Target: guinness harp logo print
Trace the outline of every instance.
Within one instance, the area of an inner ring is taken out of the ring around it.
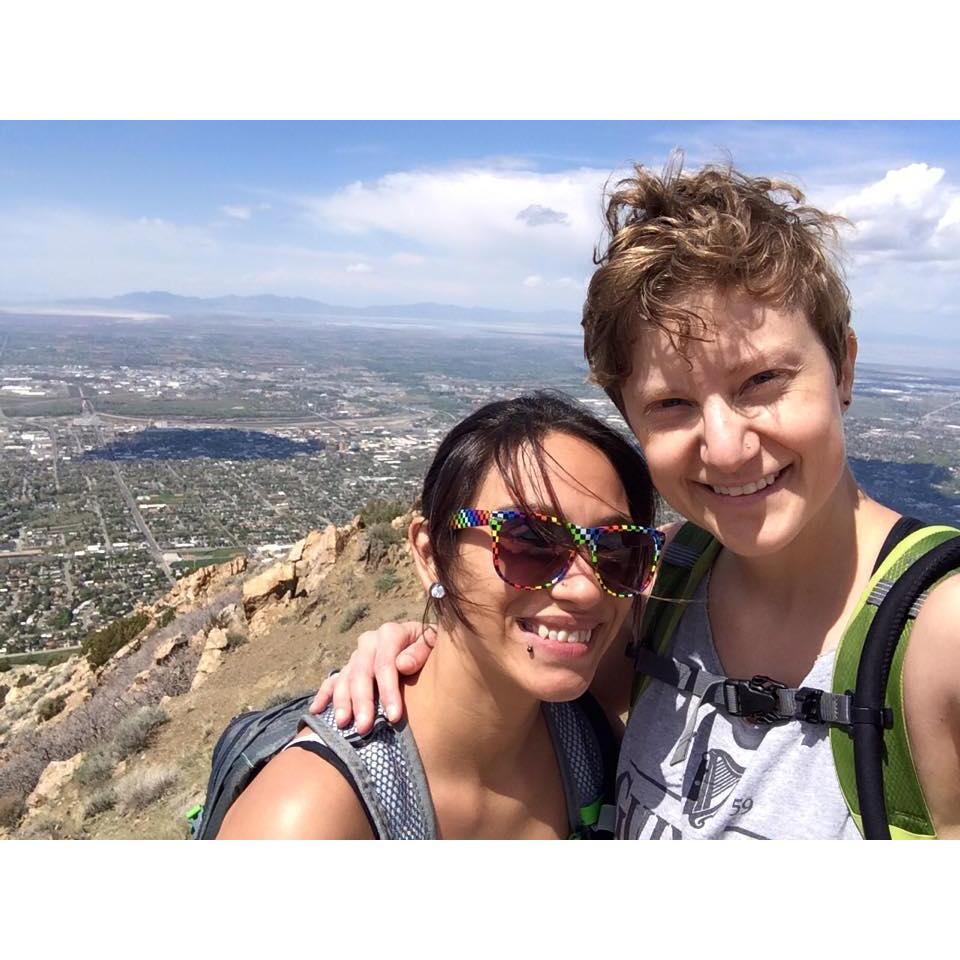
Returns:
[[[717,749],[709,749],[703,757],[701,769],[698,775],[699,789],[696,793],[696,800],[688,816],[690,824],[695,828],[701,828],[707,820],[714,816],[736,787],[742,777],[745,768],[736,763],[727,752]]]

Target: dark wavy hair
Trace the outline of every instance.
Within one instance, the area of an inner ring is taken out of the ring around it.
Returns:
[[[531,510],[523,495],[523,478],[531,462],[537,464],[543,481],[545,502],[537,507],[550,507],[553,514],[564,519],[547,469],[552,459],[543,447],[546,436],[558,432],[580,439],[598,449],[612,464],[625,490],[632,521],[648,526],[653,524],[658,500],[643,455],[634,441],[596,417],[571,398],[559,392],[540,391],[484,405],[455,426],[441,442],[425,478],[420,499],[420,511],[426,520],[437,575],[447,594],[441,601],[428,600],[424,622],[433,610],[443,622],[455,618],[470,625],[463,608],[469,601],[455,583],[458,554],[457,532],[450,527],[456,509],[473,505],[473,500],[489,469],[498,470],[519,510]]]

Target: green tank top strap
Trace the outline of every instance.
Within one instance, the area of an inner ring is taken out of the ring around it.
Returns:
[[[662,656],[668,651],[673,635],[690,599],[694,594],[700,582],[712,565],[721,545],[711,534],[690,522],[685,522],[664,551],[650,596],[646,601],[638,638],[628,649],[628,655],[635,656],[642,648]],[[650,676],[636,671],[631,694],[631,709],[650,681]]]
[[[915,602],[903,627],[890,666],[885,702],[891,713],[892,725],[884,733],[884,794],[891,839],[936,839],[936,832],[916,772],[906,728],[903,700],[903,665],[915,618],[925,597],[920,597]],[[880,604],[894,582],[919,559],[936,547],[960,534],[960,530],[947,526],[927,526],[910,534],[896,545],[879,567],[864,590],[837,650],[832,685],[833,693],[854,691],[866,639]],[[857,825],[862,828],[855,773],[853,740],[847,731],[833,728],[830,737],[838,778],[845,801]]]

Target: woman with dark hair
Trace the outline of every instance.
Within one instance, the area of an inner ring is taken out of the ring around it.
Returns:
[[[646,467],[635,447],[621,435],[562,396],[544,393],[488,404],[457,425],[442,442],[424,481],[420,512],[408,529],[413,558],[437,625],[434,657],[405,690],[407,721],[397,727],[374,723],[369,742],[337,727],[332,706],[272,760],[232,806],[219,833],[220,838],[364,838],[404,836],[454,838],[557,838],[594,833],[613,771],[603,768],[603,716],[584,696],[599,662],[655,568],[663,536],[651,528],[656,503]]]

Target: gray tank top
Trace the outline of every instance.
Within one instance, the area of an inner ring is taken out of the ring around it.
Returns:
[[[843,800],[834,766],[827,726],[797,721],[759,726],[704,702],[698,709],[696,732],[685,760],[673,765],[671,759],[686,722],[689,694],[652,679],[634,708],[625,733],[618,766],[616,836],[622,839],[860,839],[860,834]],[[707,612],[709,573],[703,580],[676,630],[671,655],[678,661],[719,674],[724,673],[715,650]],[[830,690],[835,651],[821,655],[800,685]]]

